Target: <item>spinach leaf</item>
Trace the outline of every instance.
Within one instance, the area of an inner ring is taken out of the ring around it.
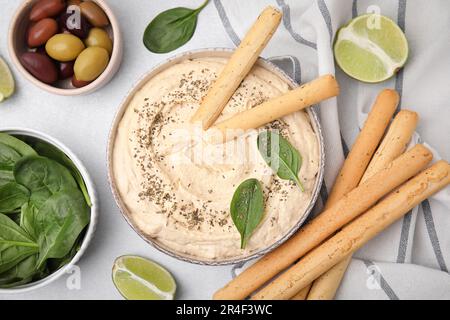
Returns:
[[[156,53],[167,53],[180,47],[189,41],[192,37],[196,28],[198,15],[208,3],[210,0],[206,0],[198,9],[192,9],[181,7],[170,9],[161,13],[154,18],[147,27],[144,33],[143,40],[144,44],[149,51]]]
[[[0,214],[0,274],[8,270],[26,258],[38,252],[39,248],[38,244],[33,241],[26,232],[22,229],[12,220],[4,214]]]
[[[3,285],[0,285],[0,288],[9,289],[7,288],[12,288],[27,284],[28,283],[32,282],[33,278],[34,277],[30,277],[22,280],[19,280],[15,282],[8,283]]]
[[[0,170],[11,170],[13,169],[16,162],[21,159],[22,156],[16,151],[12,148],[0,142]]]
[[[33,240],[36,240],[37,238],[34,228],[34,224],[35,216],[38,210],[34,202],[30,201],[29,202],[24,204],[21,209],[20,219],[19,223],[22,228],[30,235]],[[42,204],[44,203],[46,202],[42,202]]]
[[[251,235],[261,221],[264,213],[264,199],[261,184],[257,179],[248,179],[240,184],[236,190],[233,196],[230,207],[231,216],[233,221],[241,236],[241,249],[244,249]]]
[[[69,169],[79,186],[85,198],[88,205],[92,207],[92,203],[85,183],[83,178],[81,174],[70,158],[64,153],[52,145],[42,141],[38,141],[32,144],[34,149],[38,152],[40,156],[43,156],[56,161],[64,166]]]
[[[8,134],[2,133],[0,131],[0,143],[1,143],[8,146],[13,149],[17,152],[22,156],[36,156],[37,154],[35,150],[30,146],[26,143],[19,139],[12,136]]]
[[[0,170],[0,186],[2,186],[8,183],[13,182],[15,181],[14,177],[13,172],[12,170]]]
[[[56,258],[48,259],[47,262],[47,266],[50,272],[54,272],[58,270],[65,265],[68,264],[79,251],[81,248],[82,243],[86,234],[86,227],[80,234],[77,239],[74,245],[70,251],[67,255],[61,258]]]
[[[38,271],[36,267],[38,256],[37,254],[34,254],[25,259],[10,269],[0,274],[0,288],[9,288],[14,286],[21,285],[27,283],[31,281],[33,277]]]
[[[89,209],[80,190],[76,188],[72,189],[66,189],[51,196],[35,214],[34,219],[34,229],[39,247],[39,254],[38,267],[42,266],[45,261],[50,258],[61,258],[68,254],[72,248],[79,235],[89,222],[90,218],[89,213]]]
[[[277,133],[267,130],[262,132],[258,135],[257,144],[259,150],[263,158],[266,162],[279,177],[284,180],[293,180],[299,187],[303,192],[304,190],[303,186],[298,177],[298,173],[302,164],[302,158],[298,150],[290,144],[287,140]]]
[[[69,170],[55,161],[44,157],[36,156],[22,158],[16,165],[14,169],[14,176],[17,182],[18,183],[23,185],[31,191],[30,201],[38,208],[52,195],[64,189],[72,189],[77,188],[77,185]]]
[[[9,213],[13,213],[24,204],[29,201],[30,193],[27,188],[23,186],[13,182],[0,186],[0,212],[5,214]]]
[[[71,190],[77,188],[77,184],[68,169],[55,161],[44,157],[26,157],[19,161],[15,167],[14,174],[17,181],[27,187],[31,192],[30,201],[22,207],[20,225],[35,239],[37,239],[37,233],[35,229],[35,216],[39,210],[51,196],[63,190]]]

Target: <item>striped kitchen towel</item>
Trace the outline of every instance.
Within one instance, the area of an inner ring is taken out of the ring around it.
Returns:
[[[306,82],[321,74],[330,73],[336,74],[342,90],[338,98],[323,102],[318,111],[325,139],[326,157],[325,189],[320,193],[324,202],[342,162],[357,135],[378,92],[384,88],[395,88],[402,96],[399,109],[404,107],[419,112],[420,122],[413,143],[424,142],[435,149],[435,159],[444,158],[450,160],[450,128],[444,120],[450,118],[448,103],[450,99],[450,56],[442,54],[450,49],[449,37],[441,31],[450,29],[450,21],[444,12],[450,12],[450,2],[441,0],[428,1],[426,6],[421,0],[373,0],[367,1],[359,0],[287,0],[265,1],[214,0],[214,4],[225,31],[233,44],[237,45],[251,22],[250,15],[256,16],[264,6],[271,4],[279,7],[284,12],[283,23],[263,54],[286,71],[299,82]],[[356,253],[337,294],[337,299],[450,299],[450,276],[447,269],[450,264],[450,235],[447,231],[450,227],[450,187],[446,189],[423,203],[394,224]],[[332,51],[333,40],[337,29],[351,18],[367,12],[378,12],[391,18],[405,31],[410,45],[410,59],[405,69],[389,81],[379,84],[364,84],[349,78],[335,66]],[[244,266],[235,266],[232,273],[239,272]]]

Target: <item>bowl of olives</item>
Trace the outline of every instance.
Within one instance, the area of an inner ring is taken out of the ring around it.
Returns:
[[[113,13],[104,0],[26,0],[19,7],[11,22],[9,32],[9,48],[11,59],[20,72],[32,83],[49,92],[61,95],[78,95],[90,93],[100,88],[109,82],[118,70],[122,59],[123,51],[121,34],[118,23]]]

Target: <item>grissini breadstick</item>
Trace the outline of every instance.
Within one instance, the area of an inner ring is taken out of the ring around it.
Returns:
[[[318,103],[329,98],[339,95],[339,86],[333,75],[324,75],[295,89],[291,90],[280,96],[265,102],[248,110],[241,112],[217,124],[210,129],[213,131],[213,142],[221,142],[235,138],[247,130],[258,128],[277,119]]]
[[[340,261],[354,252],[418,204],[450,183],[450,165],[445,161],[439,161],[434,165],[427,169],[403,185],[397,190],[393,192],[368,211],[350,223],[334,236],[312,251],[296,264],[260,291],[254,295],[252,299],[289,299],[301,289]]]
[[[365,181],[405,151],[407,145],[411,139],[417,125],[418,119],[417,113],[407,110],[402,110],[397,115],[390,126],[386,135],[374,155],[361,181]],[[351,261],[351,256],[349,256],[315,280],[307,296],[307,300],[329,300],[333,299],[348,266]]]
[[[277,249],[268,254],[240,274],[223,288],[214,294],[214,299],[244,299],[281,271],[288,267],[302,256],[325,240],[335,232],[368,209],[384,196],[421,171],[432,160],[432,153],[422,145],[416,145],[415,147],[396,159],[387,166],[365,182],[350,192],[341,199],[303,227],[291,238]]]
[[[306,286],[290,299],[293,300],[306,300],[307,297],[310,289],[310,286]]]
[[[282,17],[282,13],[273,7],[269,6],[263,11],[233,54],[225,67],[203,100],[200,107],[191,120],[191,122],[202,121],[202,125],[204,130],[208,129],[215,122],[230,99],[243,80],[247,75],[259,57],[260,54],[266,46],[278,27]]]
[[[307,295],[306,300],[333,300],[348,267],[352,259],[352,255],[349,255],[318,278],[309,286],[310,290]]]
[[[346,194],[358,185],[363,175],[391,120],[399,101],[399,95],[395,90],[388,89],[381,91],[376,100],[361,131],[352,147],[350,152],[342,167],[328,198],[327,203],[332,203]]]
[[[419,117],[417,113],[409,110],[401,110],[396,116],[392,122],[386,134],[368,166],[361,181],[365,181],[381,169],[388,163],[392,161],[404,152],[413,135],[417,125]]]

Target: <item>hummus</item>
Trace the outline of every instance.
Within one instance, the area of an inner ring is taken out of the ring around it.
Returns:
[[[302,154],[303,162],[298,176],[306,189],[303,193],[294,182],[279,179],[270,169],[259,154],[256,141],[257,134],[248,134],[239,139],[222,144],[208,143],[198,125],[192,125],[189,120],[198,108],[202,98],[227,61],[222,58],[203,58],[183,61],[170,67],[149,80],[132,98],[118,126],[112,155],[113,173],[116,186],[131,221],[142,233],[170,251],[199,260],[218,261],[244,257],[268,247],[287,234],[302,217],[310,203],[320,164],[319,143],[306,112],[298,112],[271,123],[267,128],[276,129]],[[250,238],[245,249],[240,249],[240,236],[230,216],[229,207],[234,192],[241,182],[250,178],[257,178],[263,186],[265,199],[265,212],[263,220]],[[281,78],[266,69],[255,67],[238,89],[224,110],[218,121],[224,120],[238,112],[245,110],[288,91],[289,87]]]

